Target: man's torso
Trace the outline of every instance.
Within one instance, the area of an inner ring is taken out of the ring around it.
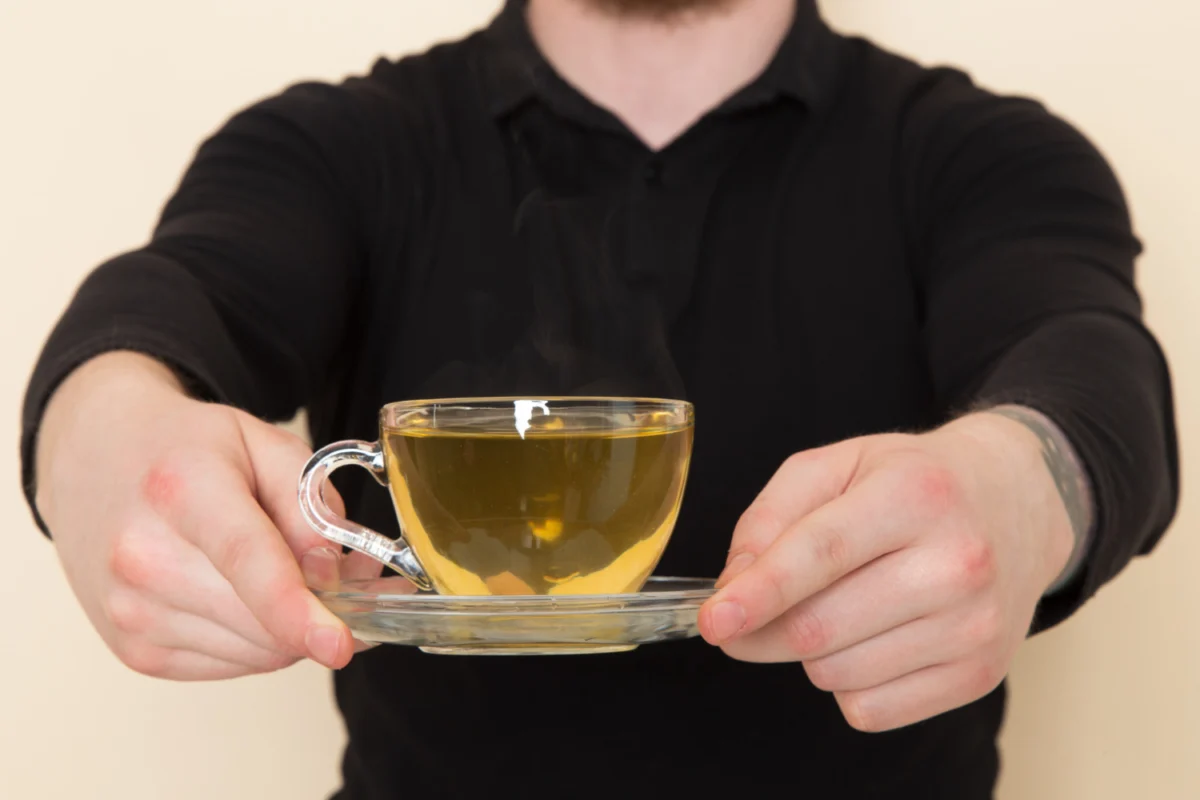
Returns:
[[[396,64],[379,64],[370,77],[336,89],[361,112],[370,145],[357,161],[373,171],[363,224],[361,301],[347,326],[337,387],[311,409],[316,438],[375,438],[378,406],[408,398],[522,394],[609,394],[684,397],[697,405],[695,455],[681,516],[657,574],[709,576],[719,573],[736,519],[780,463],[796,451],[860,434],[926,426],[949,411],[927,373],[922,338],[921,245],[930,214],[911,176],[923,169],[913,135],[912,107],[941,92],[947,109],[980,103],[982,94],[957,74],[928,72],[861,42],[844,41],[822,28],[805,36],[821,63],[784,88],[758,86],[710,115],[663,151],[653,153],[545,74],[496,109],[495,73],[514,57],[492,31]],[[1004,705],[1000,691],[965,709],[886,735],[861,735],[844,724],[833,698],[811,687],[801,666],[738,664],[698,641],[645,646],[632,654],[567,658],[456,659],[385,646],[359,656],[337,676],[338,697],[351,734],[346,759],[346,798],[389,797],[402,791],[454,798],[473,794],[662,797],[773,789],[814,796],[987,798],[997,767],[994,739]],[[387,494],[366,481],[338,475],[354,518],[388,533],[397,531]]]

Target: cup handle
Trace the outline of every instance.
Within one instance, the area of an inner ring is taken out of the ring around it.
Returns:
[[[324,497],[324,487],[329,474],[343,466],[352,465],[366,468],[383,487],[388,485],[382,448],[378,442],[347,440],[332,443],[318,450],[305,465],[299,481],[298,499],[303,515],[310,526],[327,539],[373,557],[398,572],[422,590],[432,590],[431,582],[403,535],[394,541],[366,527],[340,517],[329,508]]]

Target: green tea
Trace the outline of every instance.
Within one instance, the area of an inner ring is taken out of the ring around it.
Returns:
[[[692,442],[691,425],[608,432],[542,429],[496,432],[426,428],[383,428],[391,493],[406,536],[438,591],[445,594],[582,594],[637,591],[658,563],[676,520],[684,488]]]

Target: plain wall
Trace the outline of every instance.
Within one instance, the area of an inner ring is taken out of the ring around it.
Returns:
[[[40,343],[84,273],[106,257],[141,243],[197,143],[234,110],[299,78],[334,78],[366,68],[376,55],[409,52],[482,24],[497,6],[496,0],[208,0],[200,4],[151,0],[0,0],[0,269],[6,280],[0,299],[0,416],[8,421],[14,453],[20,396]],[[335,786],[343,734],[325,671],[306,663],[274,675],[213,684],[174,684],[141,677],[120,666],[91,630],[63,578],[53,550],[31,524],[19,491],[16,459],[0,461],[0,509],[4,528],[0,590],[7,626],[0,643],[0,798],[322,798]],[[1200,438],[1200,350],[1193,316],[1200,307],[1200,155],[1195,152],[1200,126],[1200,12],[1191,0],[1137,4],[1115,0],[827,0],[830,21],[925,61],[962,65],[990,88],[1037,96],[1083,128],[1113,160],[1131,199],[1139,232],[1148,245],[1139,274],[1151,326],[1165,343],[1173,367],[1184,456]],[[1185,469],[1184,506],[1172,532],[1152,557],[1137,562],[1072,620],[1027,644],[1012,669],[1010,713],[1003,741],[1002,800],[1190,799],[1200,797],[1200,543],[1191,533],[1198,515],[1189,498],[1200,486]]]

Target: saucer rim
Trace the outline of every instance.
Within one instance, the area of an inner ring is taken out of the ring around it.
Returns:
[[[651,601],[664,602],[707,599],[716,593],[715,578],[671,576],[650,576],[645,585],[689,584],[691,588],[654,590],[622,593],[563,595],[443,595],[432,592],[388,593],[357,591],[310,589],[317,598],[327,600],[438,604],[460,603],[476,606],[504,607],[533,604],[546,607],[547,611],[561,610],[561,606],[577,606],[600,602],[611,607],[604,611],[620,610],[610,605],[622,601],[640,603]],[[351,586],[381,580],[375,578],[346,581],[345,585]],[[424,613],[437,613],[427,608]]]

